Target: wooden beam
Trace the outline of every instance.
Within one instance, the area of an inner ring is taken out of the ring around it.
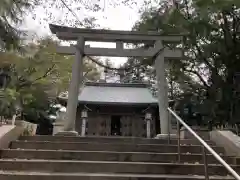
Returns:
[[[132,34],[113,34],[109,33],[105,34],[99,33],[92,33],[94,34],[88,33],[77,33],[61,32],[57,32],[56,35],[59,39],[64,40],[68,40],[75,41],[77,40],[79,36],[83,36],[85,40],[86,41],[105,42],[113,42],[120,41],[128,43],[139,43],[150,42],[154,43],[157,40],[161,40],[165,42],[169,42],[176,43],[181,42],[183,38],[181,35],[157,35],[159,36],[153,35],[144,35]]]
[[[182,49],[173,49],[165,48],[163,54],[164,58],[167,59],[179,59],[183,57],[183,53]]]
[[[153,57],[156,53],[158,49],[152,48],[148,49],[121,49],[101,48],[92,48],[89,46],[85,46],[84,51],[85,54],[89,56],[103,56],[122,57]],[[163,52],[165,54],[163,55],[165,58],[169,58],[171,59],[175,58],[179,59],[179,58],[183,57],[183,51],[180,49],[173,49],[165,48]],[[57,46],[56,50],[57,50],[58,53],[63,54],[70,55],[74,55],[76,51],[76,50],[74,46]]]
[[[74,47],[70,46],[57,46],[56,49],[57,53],[68,55],[74,55],[76,51],[76,49]]]
[[[82,33],[99,34],[103,34],[124,35],[128,34],[133,35],[149,35],[158,36],[162,35],[162,33],[155,31],[144,31],[146,32],[140,31],[135,31],[117,30],[112,30],[100,29],[82,28],[77,28],[73,27],[63,26],[51,24],[49,26],[52,33],[55,34],[58,32],[78,33]]]
[[[167,47],[164,47],[163,43],[161,42],[163,41],[158,41],[160,40],[156,41],[155,46],[148,49],[153,52],[152,56],[156,55],[159,51],[160,50],[161,50],[162,48],[163,52],[161,52],[165,59],[178,59],[183,57],[183,53],[182,49],[179,48],[171,49]]]
[[[117,41],[116,44],[116,49],[124,49],[124,47],[123,42],[119,41]]]
[[[79,36],[83,36],[86,41],[100,41],[104,42],[108,41],[113,42],[117,41],[132,42],[136,42],[153,41],[160,40],[162,39],[168,41],[181,41],[183,35],[179,34],[165,34],[157,32],[150,31],[146,32],[136,31],[125,31],[113,30],[95,29],[77,28],[50,24],[49,26],[52,33],[57,35],[58,38],[64,40],[77,40]]]
[[[89,46],[85,46],[84,51],[85,54],[89,56],[102,56],[121,57],[151,57],[153,56],[153,52],[152,50],[140,49],[123,49],[99,48],[90,48]],[[56,48],[58,53],[69,55],[74,55],[76,51],[76,50],[74,46],[59,46]]]

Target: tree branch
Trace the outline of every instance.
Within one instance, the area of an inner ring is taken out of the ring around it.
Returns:
[[[186,6],[187,19],[190,19],[191,17],[188,5],[188,1],[186,0],[184,0],[185,8]]]
[[[210,64],[210,63],[207,59],[203,54],[203,53],[197,43],[195,41],[194,45],[195,45],[198,52],[198,54],[195,53],[196,57],[196,59],[199,55],[202,60],[209,68],[212,72],[212,73],[216,79],[222,82],[224,82],[220,75],[219,74],[217,70],[217,68]]]
[[[200,80],[206,88],[210,88],[210,87],[206,81],[204,79],[197,71],[188,69],[187,70],[184,66],[183,70],[190,73],[195,74]]]
[[[221,23],[221,26],[223,30],[224,35],[224,39],[227,49],[227,50],[231,49],[233,45],[230,31],[228,23],[228,18],[225,16],[227,16],[227,12],[222,12],[223,23]]]
[[[54,69],[55,65],[54,63],[49,69],[48,67],[48,70],[41,76],[37,78],[32,81],[28,81],[28,82],[25,81],[24,83],[20,84],[18,89],[20,89],[24,87],[25,86],[30,86],[34,84],[35,82],[40,80],[48,76],[53,69]]]

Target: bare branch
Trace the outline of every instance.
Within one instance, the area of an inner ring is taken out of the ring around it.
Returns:
[[[186,69],[184,66],[183,70],[190,73],[195,74],[200,80],[206,88],[210,88],[210,86],[208,84],[200,74],[200,73],[196,71],[191,69]]]

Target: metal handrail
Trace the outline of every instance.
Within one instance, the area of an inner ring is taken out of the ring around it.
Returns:
[[[198,141],[202,144],[204,148],[203,150],[205,155],[204,159],[205,162],[203,163],[208,163],[205,161],[206,159],[206,155],[205,148],[215,157],[218,162],[222,164],[235,179],[240,180],[240,177],[237,172],[230,167],[213,149],[195,132],[191,128],[191,127],[186,124],[171,108],[168,108],[168,111],[176,118],[178,123],[180,122]],[[208,177],[208,172],[205,172],[206,179],[210,179]],[[178,147],[179,149],[178,153],[180,158],[180,147]],[[180,132],[178,135],[179,141],[180,139]],[[205,171],[207,171],[207,166],[205,166]],[[168,132],[169,138],[170,136],[170,132]],[[179,126],[178,124],[178,128],[179,130]],[[180,146],[180,143],[179,144]]]

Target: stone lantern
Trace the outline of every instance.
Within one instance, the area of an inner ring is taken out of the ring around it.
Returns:
[[[85,136],[86,132],[86,127],[88,114],[87,109],[84,108],[81,113],[82,122],[81,135],[81,136]]]
[[[151,138],[151,126],[152,114],[150,112],[146,112],[145,115],[146,128],[147,134],[147,138]]]

